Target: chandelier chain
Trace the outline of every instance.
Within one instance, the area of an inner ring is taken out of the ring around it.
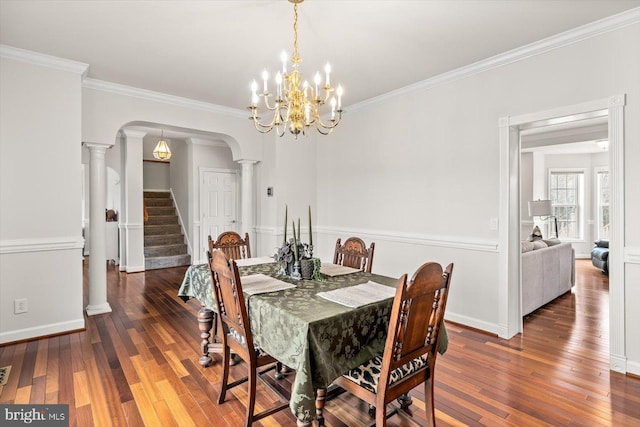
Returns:
[[[298,5],[296,2],[294,5],[294,21],[293,28],[294,32],[293,55],[293,62],[296,63],[300,61],[298,50],[298,28],[297,24],[298,20],[298,11],[297,9]]]

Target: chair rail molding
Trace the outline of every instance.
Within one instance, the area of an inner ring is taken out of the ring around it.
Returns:
[[[6,254],[32,252],[54,251],[63,250],[82,249],[84,246],[84,238],[81,236],[60,236],[62,237],[40,238],[32,238],[22,239],[4,240],[0,241],[0,254]]]
[[[624,262],[630,264],[640,264],[640,247],[625,247],[624,252]]]
[[[431,246],[458,249],[480,251],[498,253],[498,245],[497,241],[476,239],[472,237],[436,236],[430,235],[382,230],[362,229],[341,227],[319,226],[315,226],[316,233],[335,235],[356,235],[364,238],[402,243],[416,244],[426,246]]]

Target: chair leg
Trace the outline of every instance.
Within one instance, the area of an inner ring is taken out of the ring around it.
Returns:
[[[251,427],[253,420],[255,404],[256,395],[257,377],[258,374],[256,370],[252,369],[249,369],[248,376],[248,397],[247,406],[246,427]]]
[[[434,385],[433,378],[432,376],[426,380],[424,384],[425,404],[425,416],[427,424],[426,425],[430,427],[435,427],[436,425],[435,413],[434,400]]]
[[[223,368],[221,387],[220,392],[218,400],[218,405],[224,402],[226,394],[229,374],[230,356],[230,351],[226,346],[222,354]]]
[[[410,415],[412,415],[412,411],[410,409],[411,404],[412,405],[413,401],[411,396],[407,393],[402,395],[397,399],[397,400],[400,405],[400,408],[404,411]]]
[[[387,405],[384,404],[384,402],[377,402],[377,405],[375,409],[375,426],[378,427],[386,427],[387,415]]]

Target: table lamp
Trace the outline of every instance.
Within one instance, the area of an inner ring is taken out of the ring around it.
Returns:
[[[529,215],[532,217],[536,216],[541,217],[542,220],[546,220],[550,218],[554,218],[555,226],[555,235],[558,239],[558,231],[557,218],[553,215],[553,211],[552,204],[551,200],[538,200],[536,201],[529,201],[528,203]]]

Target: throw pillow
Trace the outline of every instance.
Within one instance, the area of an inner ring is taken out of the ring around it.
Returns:
[[[535,250],[545,248],[547,247],[547,245],[544,241],[540,240],[537,240],[532,242],[534,249]]]
[[[561,243],[563,243],[559,240],[554,238],[555,239],[543,239],[543,243],[544,241],[549,247],[557,245]]]
[[[531,241],[542,240],[542,234],[538,226],[535,226],[529,239]]]
[[[533,242],[527,241],[521,241],[521,253],[524,253],[532,251],[534,248],[534,246]]]

